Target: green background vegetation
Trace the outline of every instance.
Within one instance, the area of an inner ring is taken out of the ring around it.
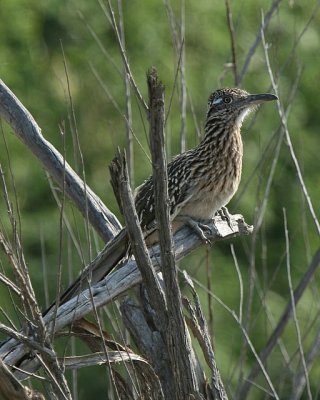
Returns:
[[[125,99],[122,62],[111,25],[98,2],[70,1],[2,0],[0,4],[0,77],[14,92],[36,119],[45,137],[61,151],[75,170],[83,177],[81,160],[75,139],[76,132],[79,138],[87,183],[122,221],[109,182],[108,166],[117,148],[127,146],[124,117]],[[290,256],[293,287],[299,282],[319,244],[319,238],[305,201],[287,145],[283,142],[271,186],[261,228],[256,235],[235,240],[233,244],[244,284],[244,319],[249,318],[246,311],[250,276],[253,277],[253,305],[250,311],[250,337],[257,351],[263,348],[290,297],[288,281],[283,209],[286,210],[290,242]],[[319,29],[320,18],[315,1],[282,1],[265,34],[270,59],[283,107],[289,107],[288,124],[294,148],[314,207],[319,217],[320,181],[319,177],[320,121],[319,105],[320,57]],[[70,269],[75,277],[83,258],[77,253],[66,229],[60,230],[58,209],[45,173],[38,162],[18,140],[9,127],[1,122],[0,159],[11,198],[16,210],[15,191],[19,208],[23,246],[39,303],[45,307],[44,273],[46,272],[50,300],[54,299],[59,258],[59,237],[63,237],[62,257],[64,286],[68,283]],[[233,70],[225,65],[231,61],[230,40],[224,1],[186,1],[185,16],[185,69],[188,95],[187,106],[187,148],[193,147],[198,142],[197,127],[202,131],[208,95],[219,86],[234,86]],[[173,46],[170,25],[163,1],[123,1],[123,10],[127,52],[133,74],[143,95],[147,100],[146,70],[154,64],[166,88],[166,107],[173,92],[173,101],[167,124],[168,158],[179,152],[180,115],[179,110],[179,84],[174,86],[177,63],[177,56]],[[265,104],[243,127],[245,157],[242,182],[238,193],[228,206],[231,213],[242,213],[248,223],[254,223],[256,213],[263,199],[280,132],[280,120],[275,104]],[[181,262],[179,266],[207,286],[207,268],[211,271],[211,291],[238,314],[240,300],[239,283],[229,242],[216,244],[213,249],[202,248]],[[218,364],[231,398],[238,385],[240,366],[239,358],[244,339],[238,326],[230,314],[213,300],[214,315],[212,325]],[[232,1],[238,72],[242,69],[249,50],[259,30],[262,16],[270,6],[270,0]],[[268,371],[282,399],[290,398],[294,377],[300,362],[295,326],[291,322],[283,333],[282,344],[288,357],[286,362],[278,346],[271,357]],[[310,285],[297,309],[304,348],[306,353],[319,329],[319,274]],[[134,181],[136,187],[150,174],[151,166],[146,156],[148,128],[147,121],[132,92],[133,130],[143,147],[134,141]],[[261,43],[255,52],[241,86],[251,92],[267,92],[272,90]],[[79,399],[100,396],[107,385],[103,368],[80,371]],[[66,212],[86,260],[90,258],[89,245],[84,221],[68,202]],[[310,373],[311,390],[315,397],[319,390],[320,363],[318,358]],[[10,299],[4,287],[0,287],[1,305],[10,313]],[[4,200],[0,198],[0,219],[10,235]],[[255,358],[249,349],[242,366],[245,376]],[[180,1],[171,1],[177,24],[180,18]],[[94,254],[104,244],[91,232]],[[266,398],[261,390],[253,389],[250,399]],[[73,120],[67,82],[68,76],[76,124]],[[207,294],[199,288],[204,309],[207,309]],[[112,97],[112,102],[102,87],[102,81]],[[2,257],[2,265],[6,270],[8,262]],[[262,377],[258,382],[266,388]]]

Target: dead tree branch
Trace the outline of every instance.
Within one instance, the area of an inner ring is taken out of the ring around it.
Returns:
[[[160,242],[161,264],[161,269],[163,276],[167,310],[167,322],[165,326],[162,326],[174,375],[175,386],[175,390],[174,394],[176,399],[186,398],[198,392],[198,387],[193,367],[191,342],[184,319],[182,309],[181,294],[178,282],[177,271],[175,263],[172,236],[169,215],[168,182],[166,159],[165,151],[164,130],[165,119],[164,112],[164,86],[158,79],[156,70],[153,67],[149,72],[147,77],[149,92],[150,130],[150,140],[152,157],[155,207],[155,211],[158,228]]]
[[[133,253],[137,262],[138,267],[152,307],[157,315],[157,327],[163,334],[163,326],[167,326],[166,300],[155,270],[152,266],[152,262],[145,243],[143,234],[141,230],[137,214],[135,209],[133,197],[130,188],[126,162],[126,158],[118,155],[118,158],[113,161],[114,165],[114,175],[118,177],[119,183],[119,192],[121,200],[122,208],[126,223]],[[171,372],[166,376],[168,380],[163,388],[165,398],[171,398],[174,393],[175,383],[173,375],[172,365],[167,362],[166,367]],[[119,166],[116,170],[115,165]],[[140,335],[143,333],[140,330]]]
[[[39,392],[35,391],[23,386],[14,376],[0,359],[0,398],[3,400],[13,400],[11,399],[20,400],[45,400],[44,396]]]
[[[0,79],[0,115],[12,128],[17,136],[36,157],[48,173],[52,176],[55,181],[61,188],[65,187],[65,192],[80,211],[85,218],[89,218],[90,222],[105,242],[109,241],[120,230],[121,226],[115,215],[111,213],[101,200],[64,160],[63,157],[52,144],[43,137],[41,130],[32,116],[10,89]],[[62,181],[65,180],[65,185]]]
[[[158,82],[156,73],[153,69],[148,77],[150,101],[150,140],[152,148],[155,184],[156,214],[160,235],[160,244],[154,245],[151,249],[147,249],[136,215],[124,159],[119,158],[113,163],[114,175],[117,175],[122,209],[124,213],[128,228],[121,231],[90,264],[81,276],[62,299],[62,305],[55,311],[51,309],[43,317],[44,329],[57,331],[88,314],[96,307],[100,307],[108,303],[143,281],[148,291],[148,300],[157,318],[156,325],[161,336],[165,357],[166,374],[159,375],[162,382],[166,379],[166,384],[162,386],[165,398],[186,398],[190,396],[200,399],[207,389],[203,372],[194,354],[182,310],[181,294],[178,283],[175,261],[180,259],[201,244],[200,238],[186,227],[177,232],[173,241],[169,221],[164,133],[164,89],[162,84]],[[17,135],[39,159],[44,167],[65,190],[78,207],[105,239],[112,237],[119,227],[117,220],[108,210],[91,190],[76,174],[52,145],[44,139],[38,126],[25,108],[3,84],[0,88],[0,113],[15,130]],[[33,340],[32,334],[27,331],[22,334],[18,332],[5,342],[0,345],[0,356],[9,365],[19,364],[20,370],[14,373],[16,378],[21,379],[28,377],[28,372],[34,372],[42,365],[50,372],[46,365],[53,367],[53,378],[61,372],[54,353],[49,353]],[[212,231],[211,243],[219,240],[253,232],[252,228],[246,224],[241,216],[233,216],[231,226],[219,217],[214,220],[215,227]],[[123,260],[121,266],[109,275],[111,270],[123,257],[129,235],[135,259]],[[161,264],[164,278],[164,291],[157,276]],[[34,356],[21,360],[29,351]],[[158,368],[164,370],[164,364]],[[225,398],[223,392],[219,398]],[[95,278],[91,282],[94,271]],[[127,316],[127,322],[132,317]]]
[[[122,267],[108,275],[89,289],[84,290],[80,295],[73,298],[59,307],[55,324],[55,331],[58,331],[70,324],[75,320],[81,319],[93,310],[93,304],[91,300],[91,294],[96,307],[102,307],[125,293],[131,288],[141,283],[142,281],[141,275],[134,259],[129,259]],[[253,228],[245,223],[241,215],[234,215],[232,218],[232,231],[227,222],[218,217],[215,218],[215,226],[217,230],[212,229],[213,235],[208,237],[213,245],[217,241],[233,238],[240,235],[251,234]],[[184,257],[203,243],[196,234],[187,227],[184,227],[174,235],[175,257],[177,261]],[[14,365],[26,352],[25,348],[14,339],[10,339],[0,346],[0,356],[10,365]],[[149,249],[149,251],[154,269],[159,270],[160,251],[158,243]],[[44,318],[47,328],[50,329],[51,321],[53,314],[51,310]],[[97,266],[102,267],[106,262],[101,252],[97,257],[102,262]]]

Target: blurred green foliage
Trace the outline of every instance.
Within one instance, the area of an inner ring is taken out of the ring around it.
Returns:
[[[75,142],[75,133],[79,138],[87,183],[120,218],[109,181],[108,167],[117,147],[126,147],[125,123],[123,117],[125,102],[122,62],[111,25],[98,2],[49,0],[43,1],[3,0],[0,4],[0,76],[35,117],[45,137],[61,151],[76,171],[82,176],[81,158]],[[283,141],[272,182],[262,225],[256,236],[237,239],[234,244],[244,286],[244,319],[246,315],[250,271],[254,271],[253,278],[254,287],[249,336],[257,350],[262,349],[289,299],[283,208],[288,219],[293,287],[298,283],[319,244],[319,239],[304,197],[287,145]],[[318,104],[320,73],[319,13],[314,0],[281,1],[265,35],[272,67],[277,83],[283,106],[288,108],[288,124],[293,144],[311,200],[319,217],[320,182],[319,177],[320,116]],[[71,266],[73,277],[90,256],[90,248],[84,221],[69,203],[66,212],[83,253],[76,253],[66,228],[60,229],[59,212],[47,178],[39,163],[17,139],[9,127],[1,123],[0,160],[12,202],[16,191],[24,250],[39,303],[45,305],[43,280],[47,273],[50,301],[54,297],[59,256],[59,237],[63,237],[62,255],[63,279],[66,287]],[[224,1],[186,2],[185,17],[186,78],[188,95],[187,110],[187,148],[197,144],[196,126],[203,127],[208,96],[217,86],[234,86],[233,70],[225,65],[231,61],[230,40]],[[163,1],[122,1],[127,53],[133,74],[143,95],[147,100],[146,71],[153,64],[166,86],[167,106],[173,92],[173,101],[167,124],[168,154],[173,155],[179,152],[179,88],[174,86],[177,63],[177,55],[173,46],[170,25]],[[263,200],[280,133],[280,122],[275,104],[266,104],[244,127],[245,154],[242,184],[236,197],[229,205],[230,212],[243,214],[248,223],[253,223],[255,213]],[[203,248],[181,262],[180,266],[206,285],[207,268],[211,269],[213,293],[238,314],[240,300],[239,283],[229,243],[220,243],[210,250],[207,266],[205,261],[207,249]],[[244,339],[232,316],[215,302],[213,326],[218,363],[230,394],[236,390],[239,378],[239,356]],[[238,72],[240,72],[259,30],[262,15],[267,13],[271,1],[263,0],[231,1],[233,15]],[[283,382],[278,388],[282,399],[289,398],[298,362],[296,329],[291,323],[285,330],[282,344],[288,353],[289,366],[285,366],[279,347],[275,349],[268,372],[273,380]],[[150,174],[151,166],[146,156],[148,128],[147,121],[132,91],[133,129],[144,150],[134,141],[134,173],[136,187]],[[311,284],[297,310],[306,353],[318,329],[319,275]],[[241,86],[251,92],[263,92],[272,90],[261,43],[254,54]],[[80,381],[79,399],[100,396],[106,385],[104,372],[97,372],[92,380]],[[310,371],[310,382],[313,393],[319,390],[320,361]],[[0,202],[1,220],[10,235],[3,196]],[[171,1],[177,27],[180,20],[180,1]],[[249,349],[243,365],[244,375],[248,372],[254,357]],[[9,310],[11,300],[1,286],[2,305]],[[103,246],[100,239],[90,232],[95,252]],[[121,112],[117,111],[100,83],[105,85]],[[263,392],[254,388],[251,399],[265,398]],[[207,295],[200,291],[204,309],[207,305]],[[2,257],[2,266],[7,269],[6,260]],[[262,377],[258,382],[265,387],[265,381]],[[81,377],[92,373],[80,371]],[[69,94],[67,76],[70,83]]]

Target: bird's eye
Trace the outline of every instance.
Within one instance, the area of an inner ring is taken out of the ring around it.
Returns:
[[[233,99],[232,98],[231,96],[225,96],[223,99],[224,103],[229,104],[231,103]]]

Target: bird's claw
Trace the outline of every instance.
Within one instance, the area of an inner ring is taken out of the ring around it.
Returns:
[[[222,206],[215,214],[220,216],[222,220],[225,220],[232,231],[233,231],[232,216],[229,212],[226,206]]]
[[[213,223],[211,225],[212,221],[208,221],[208,223],[202,221],[196,220],[192,218],[189,218],[185,220],[187,224],[197,235],[205,244],[207,244],[211,245],[211,240],[207,237],[212,235],[216,229]]]
[[[211,236],[213,233],[213,228],[208,225],[202,222],[196,222],[197,229],[196,227],[195,231],[199,236],[205,243],[206,244],[211,245],[211,241],[208,237],[207,235]],[[206,231],[207,233],[207,234],[205,233]]]

